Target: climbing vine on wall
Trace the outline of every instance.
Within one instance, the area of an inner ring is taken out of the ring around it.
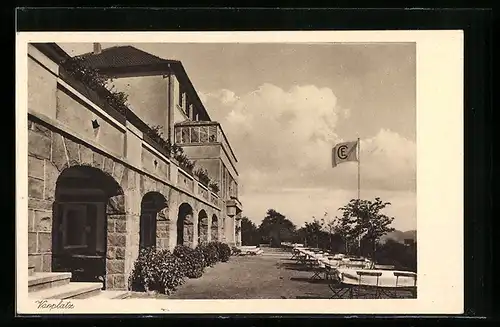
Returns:
[[[128,96],[126,93],[116,91],[114,85],[107,83],[112,81],[108,77],[100,73],[98,69],[93,68],[86,64],[84,58],[80,57],[72,57],[61,63],[61,67],[72,77],[84,84],[87,87],[97,93],[97,95],[106,101],[113,108],[124,116],[129,109],[127,104]]]

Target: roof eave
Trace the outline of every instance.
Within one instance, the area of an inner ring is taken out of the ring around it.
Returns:
[[[72,57],[58,45],[55,43],[29,43],[49,58],[58,64],[60,64],[64,61]]]

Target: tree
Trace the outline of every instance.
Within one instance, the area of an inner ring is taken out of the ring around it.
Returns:
[[[333,219],[328,217],[328,213],[325,211],[324,218],[321,220],[325,222],[324,226],[324,230],[328,233],[328,248],[333,251],[342,251],[342,246],[346,252],[347,250],[346,242],[342,235],[343,231],[341,227],[340,220],[336,215]]]
[[[244,216],[241,220],[241,235],[242,245],[256,245],[258,244],[260,240],[260,236],[256,224],[251,221],[248,217]]]
[[[380,264],[394,265],[396,269],[401,270],[408,270],[416,272],[417,270],[417,255],[416,244],[414,243],[411,245],[405,245],[389,238],[386,243],[380,245],[375,254],[376,261]]]
[[[348,204],[338,209],[344,212],[340,220],[340,229],[348,241],[355,239],[359,239],[361,243],[368,244],[367,253],[373,258],[377,244],[382,236],[395,230],[390,225],[394,219],[380,212],[392,203],[388,202],[382,202],[380,198],[376,196],[375,201],[366,200],[352,199]],[[360,254],[363,254],[363,249],[360,249]]]
[[[296,226],[289,220],[285,216],[273,209],[269,209],[267,213],[259,227],[259,232],[262,237],[263,241],[268,242],[273,246],[281,246],[281,241],[292,241],[295,235],[296,230]]]
[[[306,222],[305,224],[305,228],[307,244],[309,246],[313,245],[317,248],[320,247],[322,230],[324,225],[324,221],[317,220],[314,216],[312,222]]]

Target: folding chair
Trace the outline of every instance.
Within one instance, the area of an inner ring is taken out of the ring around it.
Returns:
[[[314,272],[310,279],[313,280],[321,280],[323,279],[322,276],[326,271],[326,265],[320,261],[318,260],[317,260],[313,262],[313,266],[312,268]]]
[[[361,295],[360,291],[363,290],[374,290],[373,294],[375,299],[380,297],[380,292],[379,281],[380,277],[382,274],[382,272],[362,271],[355,271],[358,276],[358,284],[356,288],[356,292],[357,291],[355,295],[358,297]],[[376,283],[375,285],[365,284],[362,283],[362,278],[363,276],[368,277],[376,277]]]
[[[330,264],[326,263],[325,262],[325,267],[324,271],[325,275],[325,280],[339,281],[339,274],[336,268]]]
[[[417,277],[416,273],[410,272],[394,272],[394,276],[396,277],[396,284],[394,290],[394,296],[397,296],[397,291],[407,291],[411,293],[413,297],[416,297],[417,287],[416,285],[417,281]],[[399,287],[399,278],[401,277],[406,277],[413,278],[413,285],[411,286],[403,286]]]
[[[330,299],[343,299],[346,294],[348,298],[353,298],[353,289],[355,285],[343,283],[343,274],[341,274],[340,278],[330,279],[331,281],[328,285],[330,289],[332,292]]]
[[[303,253],[299,253],[296,257],[297,262],[301,264],[307,265],[307,254]]]

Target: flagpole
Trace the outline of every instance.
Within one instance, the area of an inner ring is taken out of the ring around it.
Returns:
[[[357,191],[358,205],[360,205],[360,139],[358,136],[357,141],[358,161],[358,172],[357,176],[358,180],[358,184],[357,187],[358,187]],[[358,244],[359,252],[361,255],[361,234],[360,234],[358,240]]]
[[[359,136],[357,140],[358,160],[358,193],[358,202],[360,199],[360,139]]]

